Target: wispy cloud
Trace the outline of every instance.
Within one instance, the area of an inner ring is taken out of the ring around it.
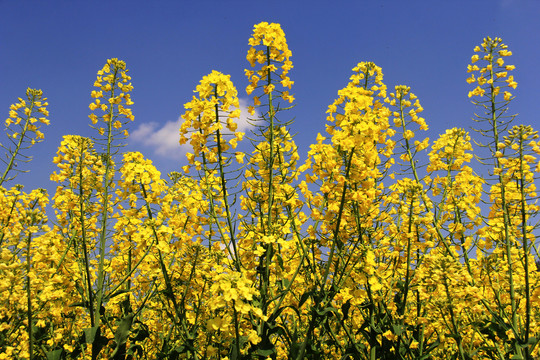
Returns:
[[[163,126],[159,127],[159,124],[155,122],[143,123],[130,135],[130,139],[147,147],[154,149],[154,153],[169,158],[179,158],[182,151],[179,141],[179,131],[181,120],[166,122]]]
[[[131,140],[153,150],[154,153],[165,158],[178,159],[182,157],[189,149],[189,144],[183,145],[179,145],[179,131],[182,121],[181,117],[175,121],[169,121],[162,125],[156,122],[143,123],[129,135]],[[238,127],[238,131],[247,131],[251,126],[248,120],[249,115],[247,111],[248,103],[248,99],[240,99],[241,118],[237,121]]]
[[[519,0],[499,0],[498,3],[499,10],[503,11],[514,10],[514,8],[518,5],[522,5],[527,3]]]

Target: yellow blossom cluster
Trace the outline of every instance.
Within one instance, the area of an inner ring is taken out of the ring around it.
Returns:
[[[422,140],[412,140],[416,135],[414,128],[421,130],[429,130],[424,118],[417,115],[423,111],[423,109],[416,95],[410,91],[410,86],[399,85],[395,87],[395,92],[390,93],[388,98],[385,99],[385,102],[390,105],[394,119],[393,121],[398,133],[402,135],[401,146],[401,151],[397,152],[402,164],[410,164],[410,168],[413,173],[416,172],[416,159],[414,161],[415,155],[429,147],[429,137]]]
[[[50,115],[47,109],[48,104],[47,99],[43,97],[43,92],[40,90],[28,88],[26,92],[27,99],[18,98],[18,102],[10,106],[9,116],[5,122],[6,129],[13,129],[9,127],[16,124],[22,127],[21,131],[13,131],[7,135],[13,139],[20,139],[24,136],[21,135],[22,132],[29,132],[34,133],[34,136],[29,138],[32,144],[42,141],[44,137],[43,133],[39,129],[39,123],[49,125],[50,121],[46,117]]]
[[[431,190],[434,198],[439,197],[447,199],[438,203],[436,211],[436,221],[438,226],[448,231],[451,242],[456,245],[458,251],[469,251],[473,246],[471,232],[482,223],[480,204],[485,180],[480,176],[474,173],[473,169],[464,163],[470,163],[473,157],[469,134],[462,129],[454,128],[448,130],[435,141],[429,154],[429,162],[427,169],[429,175],[424,180]],[[465,232],[469,231],[468,236]]]
[[[429,159],[428,172],[443,170],[447,171],[460,169],[465,162],[469,163],[473,157],[472,153],[468,153],[465,151],[472,151],[469,134],[462,129],[454,128],[448,130],[435,141],[429,154]]]
[[[514,97],[508,89],[516,89],[517,85],[513,75],[508,74],[515,69],[515,65],[509,65],[505,63],[505,58],[512,55],[512,52],[507,50],[507,45],[504,44],[500,38],[494,38],[486,37],[481,45],[474,48],[476,54],[472,56],[471,63],[467,68],[467,72],[472,74],[467,79],[467,83],[472,84],[477,84],[475,89],[469,92],[468,97],[481,97],[486,96],[490,98],[494,98],[501,94],[505,101],[509,101]],[[480,66],[476,63],[480,61]]]
[[[91,97],[95,100],[88,106],[93,113],[89,115],[93,126],[98,130],[99,134],[103,136],[106,132],[110,133],[113,129],[117,132],[122,132],[123,136],[127,137],[128,133],[126,129],[120,130],[127,122],[135,120],[131,109],[128,107],[134,104],[129,93],[134,89],[130,81],[132,77],[127,74],[126,64],[124,61],[114,58],[108,60],[101,70],[98,71],[96,80],[93,85],[97,90],[91,91]],[[103,121],[106,127],[97,127],[99,119]],[[98,115],[93,111],[101,110],[102,115]]]
[[[228,150],[234,150],[243,138],[245,133],[237,130],[241,112],[237,91],[230,79],[230,75],[225,75],[215,70],[203,77],[195,91],[199,95],[184,105],[186,111],[182,116],[183,121],[180,131],[180,144],[184,144],[189,140],[194,153],[188,153],[187,157],[190,164],[201,170],[201,161],[214,164],[220,161]],[[237,161],[242,162],[242,157],[237,154]],[[201,156],[205,159],[195,160]],[[226,137],[230,138],[227,142]]]
[[[16,175],[12,176],[7,175],[12,171],[23,171],[17,168],[17,162],[27,162],[32,158],[21,152],[44,140],[44,135],[40,130],[41,124],[49,125],[50,121],[46,117],[50,115],[47,109],[48,103],[41,90],[28,88],[26,91],[26,99],[18,98],[18,102],[10,105],[9,116],[5,121],[6,134],[13,146],[7,146],[0,143],[0,146],[8,152],[7,161],[4,160],[7,165],[0,179],[0,186],[6,181],[14,179]]]
[[[124,154],[123,161],[123,167],[119,170],[122,174],[122,180],[119,182],[120,188],[127,190],[127,193],[132,193],[130,187],[134,184],[146,186],[150,190],[159,194],[160,193],[165,190],[165,186],[164,182],[161,178],[161,173],[152,165],[152,161],[144,158],[142,154],[138,152],[130,152]]]
[[[262,65],[260,69],[255,71],[246,69],[245,73],[250,83],[246,89],[248,95],[261,86],[263,89],[263,95],[270,95],[277,92],[279,97],[290,103],[294,102],[294,97],[288,90],[280,91],[276,89],[277,82],[284,88],[290,89],[294,83],[288,75],[289,71],[293,68],[292,62],[290,59],[293,53],[289,50],[285,36],[280,24],[272,23],[262,22],[254,26],[252,37],[249,40],[250,49],[248,50],[247,59],[251,67],[255,67],[257,63]],[[260,96],[254,96],[254,103],[255,107],[261,105]],[[252,116],[254,112],[254,106],[251,109]],[[260,45],[262,49],[257,50]],[[259,82],[264,82],[260,86]]]
[[[319,179],[322,193],[313,200],[320,205],[324,197],[328,202],[328,212],[325,216],[327,223],[320,229],[325,233],[339,224],[330,225],[341,211],[343,216],[337,219],[347,219],[350,211],[359,211],[362,215],[371,218],[377,215],[376,207],[373,207],[374,200],[381,194],[379,184],[383,173],[392,163],[384,160],[391,157],[395,143],[391,138],[396,132],[390,128],[388,120],[390,112],[377,97],[385,94],[386,85],[382,82],[382,70],[373,63],[360,63],[353,69],[354,73],[347,87],[337,92],[339,96],[327,110],[327,120],[332,124],[327,126],[327,132],[331,137],[331,144],[323,144],[325,138],[319,135],[318,144],[312,146],[306,166],[310,166],[312,173],[305,177],[309,183]],[[354,206],[341,208],[342,196],[353,202]],[[354,223],[349,220],[342,225],[349,224],[354,227]],[[343,239],[348,239],[349,235],[342,235]],[[305,196],[312,196],[305,192]]]

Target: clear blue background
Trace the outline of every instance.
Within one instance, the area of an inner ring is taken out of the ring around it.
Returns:
[[[246,98],[244,69],[249,66],[245,58],[253,25],[262,21],[279,22],[286,33],[295,68],[290,73],[297,105],[289,114],[296,119],[293,129],[303,160],[318,132],[324,132],[325,112],[339,90],[346,85],[352,69],[359,61],[372,61],[382,67],[388,87],[400,84],[411,86],[425,110],[423,114],[431,128],[426,134],[433,140],[445,129],[456,126],[469,130],[474,109],[467,94],[472,87],[466,83],[466,68],[475,47],[486,36],[500,36],[514,54],[507,63],[516,65],[515,78],[519,83],[510,112],[520,114],[515,122],[529,124],[538,129],[540,108],[540,73],[538,69],[540,56],[540,0],[392,1],[202,1],[56,1],[0,0],[0,120],[7,118],[9,106],[25,93],[26,87],[41,88],[49,99],[51,125],[43,128],[46,139],[31,150],[35,160],[26,167],[32,172],[19,176],[15,181],[26,185],[26,190],[44,186],[52,194],[56,186],[48,178],[55,168],[51,161],[64,134],[95,135],[88,125],[90,94],[97,72],[108,58],[117,57],[126,61],[132,77],[135,122],[130,126],[133,133],[142,125],[151,125],[156,133],[164,126],[178,120],[200,79],[214,69],[230,75],[241,96]],[[184,151],[179,146],[165,153],[157,153],[157,144],[145,144],[143,139],[131,139],[126,150],[139,150],[152,159],[164,174],[185,164]]]

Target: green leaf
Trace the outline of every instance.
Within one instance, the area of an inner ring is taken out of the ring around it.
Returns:
[[[63,352],[63,349],[57,349],[55,350],[54,350],[46,352],[46,354],[47,360],[60,360],[62,356]]]
[[[129,314],[123,318],[120,323],[115,333],[115,339],[117,346],[117,348],[120,344],[124,344],[127,340],[128,335],[129,335],[134,316],[134,314]]]
[[[298,308],[301,308],[302,306],[312,294],[312,291],[308,291],[308,292],[303,293],[300,299],[299,303]]]
[[[131,344],[129,348],[126,353],[127,355],[132,357],[136,355],[139,357],[142,357],[143,355],[143,349],[141,345],[137,344]]]
[[[85,342],[88,344],[93,344],[96,338],[96,334],[98,333],[99,328],[100,327],[96,326],[95,327],[83,329],[85,336]]]
[[[349,310],[351,305],[351,302],[349,298],[342,306],[341,308],[343,315],[343,319],[341,320],[346,320],[348,317]]]
[[[275,353],[274,349],[257,349],[259,350],[255,351],[255,354],[266,357],[270,356]]]
[[[105,296],[103,300],[104,302],[109,300],[110,299],[115,297],[126,293],[130,293],[132,291],[128,290],[122,289],[110,294]]]
[[[326,314],[330,312],[331,313],[334,315],[338,313],[338,309],[333,307],[327,307],[321,311],[317,310],[317,314],[320,316],[326,316]]]
[[[138,320],[137,319],[134,323],[134,329],[130,332],[134,335],[130,338],[132,342],[141,341],[141,342],[148,338],[150,334],[149,331],[148,326]]]
[[[121,320],[119,325],[115,333],[115,338],[116,346],[111,356],[114,359],[117,355],[121,356],[123,355],[119,353],[125,353],[125,344],[130,333],[131,327],[133,322],[134,314],[129,314]]]
[[[283,265],[284,263],[282,258],[280,254],[278,252],[277,256],[277,260],[281,269],[283,269],[284,265]]]
[[[83,329],[84,333],[84,341],[88,344],[92,344],[92,356],[97,356],[104,346],[106,346],[109,340],[108,338],[101,335],[99,326],[95,326],[95,327]]]
[[[398,336],[399,336],[403,333],[404,327],[403,325],[399,324],[392,324],[393,333]]]

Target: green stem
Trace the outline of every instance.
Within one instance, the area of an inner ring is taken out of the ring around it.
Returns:
[[[268,92],[269,110],[269,119],[270,123],[269,128],[269,136],[270,154],[268,166],[269,175],[268,190],[268,203],[267,228],[271,231],[272,220],[273,194],[274,189],[273,184],[273,175],[274,153],[274,112],[272,92]],[[267,64],[268,67],[271,65],[270,60],[270,46],[267,46],[266,52]],[[267,86],[271,85],[271,72],[269,68],[268,68],[267,73]]]
[[[179,313],[180,309],[177,305],[177,301],[172,288],[172,284],[164,262],[161,250],[158,249],[158,252],[160,267],[164,276],[165,281],[167,298],[171,300],[173,304],[175,311],[175,316],[179,319]],[[145,186],[141,182],[140,184],[141,188],[145,202],[145,206],[147,211],[147,215],[150,220],[153,220],[153,215],[149,204],[147,200],[147,194]],[[159,238],[154,224],[151,225],[152,231],[156,243],[159,243]],[[176,317],[174,322],[176,323]]]
[[[87,243],[86,228],[85,219],[84,198],[83,199],[84,189],[83,167],[84,161],[84,153],[85,145],[83,140],[80,145],[81,149],[81,157],[78,169],[79,181],[79,220],[81,228],[81,233],[83,248],[84,258],[84,262],[87,282],[88,300],[88,306],[90,313],[91,328],[95,326],[94,309],[94,302],[92,285],[90,271],[90,262],[88,256]],[[99,313],[99,308],[97,310]]]
[[[444,281],[444,285],[447,299],[449,303],[448,308],[449,308],[452,327],[453,335],[458,347],[459,355],[462,360],[466,359],[462,345],[462,338],[459,332],[453,307],[452,298],[448,284],[448,280],[445,274]]]
[[[524,159],[523,156],[523,134],[520,130],[519,137],[519,143],[520,177],[518,180],[518,186],[520,191],[521,215],[522,244],[524,260],[525,284],[526,308],[525,334],[524,341],[527,345],[529,341],[530,330],[531,312],[530,289],[529,258],[529,248],[527,238],[527,213],[525,205],[526,204],[525,193],[524,167],[523,164]],[[530,358],[529,347],[525,347],[525,357],[527,360]]]
[[[30,287],[31,283],[30,277],[31,265],[31,259],[30,255],[32,234],[30,233],[28,234],[27,243],[26,266],[26,270],[27,276],[26,274],[27,309],[27,320],[28,322],[27,327],[29,342],[28,348],[29,354],[29,359],[31,360],[34,358],[33,353],[33,343],[34,339],[32,331],[32,312],[31,289]]]
[[[343,245],[338,245],[340,240],[339,237],[339,231],[341,223],[342,215],[344,210],[347,187],[346,179],[349,179],[350,170],[352,163],[352,159],[354,155],[354,147],[350,153],[349,159],[347,161],[345,178],[342,191],[339,210],[336,223],[336,227],[334,231],[334,241],[333,241],[328,260],[322,280],[322,286],[325,287],[329,274],[330,268],[333,258],[336,247],[337,246],[339,251]],[[339,258],[336,266],[335,271],[337,271],[337,265],[339,265]]]
[[[228,201],[228,193],[226,183],[224,166],[224,162],[221,145],[222,140],[221,133],[218,127],[216,137],[217,137],[218,159],[219,168],[223,198],[224,203],[226,212],[227,222],[229,229],[230,239],[233,249],[235,260],[235,266],[238,272],[241,268],[239,255],[236,246],[236,242],[229,202]],[[219,108],[217,103],[215,109],[216,123],[219,123]],[[216,84],[215,89],[215,97],[218,98],[217,86]]]
[[[517,317],[517,310],[515,290],[513,278],[513,268],[511,250],[512,247],[509,227],[510,225],[510,216],[507,202],[506,201],[506,188],[502,174],[498,174],[498,178],[501,194],[501,209],[503,213],[504,235],[504,243],[508,265],[509,287],[511,306],[511,318],[513,331],[516,332],[518,328]],[[496,110],[495,91],[495,87],[493,83],[495,80],[495,76],[493,70],[493,66],[491,66],[490,73],[490,79],[493,81],[490,86],[491,121],[495,146],[497,146],[499,139]],[[521,356],[521,349],[516,341],[514,348],[516,355]],[[495,164],[497,168],[501,169],[501,164],[498,157],[495,156]],[[490,60],[490,65],[493,65],[493,58],[491,55]],[[492,49],[489,53],[492,54]]]
[[[209,212],[212,219],[214,219],[215,223],[221,239],[225,239],[225,232],[218,219],[218,215],[216,211],[216,208],[213,191],[211,190],[212,186],[209,180],[208,175],[210,171],[206,157],[204,153],[202,153],[202,162],[204,170],[204,177],[205,185],[207,190],[207,194],[209,207]],[[234,241],[233,244],[233,251],[227,245],[226,248],[231,258],[235,258],[234,265],[237,271],[241,271],[240,265],[240,261],[238,257],[238,252],[236,248]],[[210,222],[209,241],[209,249],[211,248],[212,222]],[[231,236],[232,238],[232,231]]]
[[[274,131],[274,112],[272,92],[268,92],[268,100],[269,130],[268,141],[270,149],[269,159],[267,163],[268,177],[268,192],[267,227],[263,235],[272,235],[273,233],[272,215],[274,198],[273,174],[274,168],[274,140],[275,136]],[[270,262],[273,255],[273,249],[272,244],[268,244],[264,254],[264,264],[261,263],[261,283],[261,304],[264,315],[266,315],[269,284],[270,272]],[[271,66],[270,55],[270,48],[268,45],[266,51],[267,66]],[[270,68],[267,68],[267,86],[270,86],[272,81]]]
[[[334,238],[327,263],[325,267],[325,271],[321,282],[321,286],[320,293],[324,292],[324,288],[326,285],[330,270],[330,266],[333,260],[334,253],[339,240],[338,238],[341,219],[344,207],[347,185],[345,181],[343,184],[343,189],[341,197],[340,207],[337,220],[336,227],[334,231]],[[314,330],[315,326],[318,322],[318,316],[314,309],[311,313],[308,332],[306,337],[300,348],[299,354],[297,358],[298,360],[303,359],[306,350],[307,344],[311,338],[311,332]],[[350,169],[352,163],[352,159],[354,154],[354,149],[352,149],[346,166],[346,173],[345,178],[347,179],[349,177]],[[319,304],[317,303],[313,305],[314,307],[319,306]]]
[[[105,276],[104,266],[105,262],[105,257],[107,234],[107,230],[109,214],[109,195],[110,185],[113,181],[108,179],[112,174],[112,156],[111,152],[113,137],[113,127],[114,105],[112,102],[109,106],[107,126],[107,140],[105,158],[105,164],[104,185],[102,201],[101,226],[99,248],[100,252],[99,257],[98,274],[97,297],[95,317],[95,326],[99,326],[101,318],[100,311],[102,305],[103,299]],[[113,69],[113,80],[110,82],[112,86],[110,98],[114,98],[119,69],[115,66]]]

